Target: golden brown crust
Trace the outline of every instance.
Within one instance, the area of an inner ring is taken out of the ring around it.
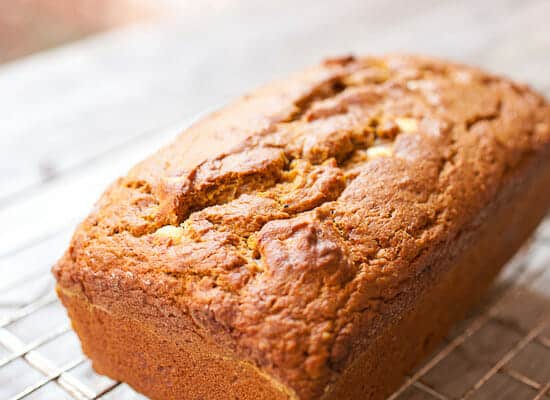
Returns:
[[[144,293],[148,304],[143,309],[152,319],[162,319],[168,312],[180,316],[182,324],[224,344],[238,358],[249,361],[305,399],[317,399],[361,352],[373,330],[371,321],[386,314],[395,298],[443,252],[451,253],[463,243],[463,232],[483,222],[485,211],[526,160],[544,160],[550,146],[550,107],[544,99],[527,88],[469,67],[421,57],[396,55],[377,58],[336,58],[289,80],[265,87],[197,124],[169,146],[134,168],[129,174],[110,187],[75,234],[68,252],[54,269],[61,289],[82,292],[90,302],[115,311],[133,300],[132,293]]]
[[[287,400],[292,397],[292,392],[260,371],[251,363],[233,359],[220,345],[206,341],[190,329],[174,329],[168,332],[166,327],[146,319],[133,319],[121,314],[116,315],[89,303],[85,297],[59,290],[58,294],[69,312],[75,330],[81,339],[84,352],[93,360],[94,369],[115,379],[130,383],[133,387],[153,399],[198,399],[205,400],[228,399],[251,400]]]
[[[369,324],[374,331],[367,343],[354,353],[352,362],[328,388],[321,400],[352,400],[359,399],[382,400],[395,391],[416,364],[435,349],[454,323],[462,318],[470,308],[480,300],[495,276],[526,240],[544,216],[550,202],[550,164],[543,159],[531,160],[520,167],[515,175],[499,193],[498,198],[486,208],[483,223],[471,226],[463,233],[461,242],[458,246],[441,251],[436,262],[430,263],[423,272],[407,283],[385,311],[384,316],[389,322],[377,325],[371,320]]]

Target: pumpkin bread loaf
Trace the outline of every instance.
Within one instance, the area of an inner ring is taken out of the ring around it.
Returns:
[[[523,243],[547,211],[550,200],[550,107],[544,98],[523,85],[465,66],[418,56],[393,56],[332,59],[283,81],[266,86],[194,124],[169,145],[141,163],[110,186],[75,233],[68,250],[54,269],[59,295],[96,371],[126,382],[153,399],[300,399],[383,399],[398,386],[407,372],[438,343],[453,323],[477,302],[501,267]]]

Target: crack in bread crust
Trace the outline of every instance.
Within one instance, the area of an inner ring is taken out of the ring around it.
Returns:
[[[291,387],[303,399],[315,398],[350,363],[351,350],[367,340],[369,321],[385,311],[409,280],[421,273],[438,248],[451,247],[463,228],[479,217],[523,160],[543,154],[550,145],[550,108],[543,98],[525,87],[468,67],[416,56],[391,56],[376,58],[337,58],[292,80],[264,88],[191,129],[196,134],[226,134],[233,147],[188,166],[178,165],[187,150],[184,135],[171,146],[143,163],[110,187],[74,235],[70,249],[54,270],[61,286],[79,285],[85,291],[103,284],[87,276],[92,271],[120,271],[135,275],[142,284],[137,289],[171,301],[195,317],[198,324],[213,332],[222,332],[238,354]],[[164,281],[153,290],[151,282]]]

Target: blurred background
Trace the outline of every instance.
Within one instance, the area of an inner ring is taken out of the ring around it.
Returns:
[[[417,52],[480,66],[525,82],[550,96],[550,0],[476,0],[454,1],[432,0],[282,0],[271,2],[247,0],[0,0],[0,224],[0,399],[137,399],[130,388],[94,374],[81,351],[62,309],[54,296],[50,267],[64,250],[74,226],[86,213],[107,184],[178,133],[193,120],[266,81],[279,78],[329,56],[352,53]],[[545,223],[527,248],[510,265],[484,305],[454,331],[434,358],[415,374],[395,399],[550,399],[550,330],[546,323],[550,315],[550,222]]]

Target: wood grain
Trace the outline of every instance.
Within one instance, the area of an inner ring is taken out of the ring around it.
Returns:
[[[550,87],[550,78],[545,71],[550,62],[550,30],[544,16],[550,13],[550,3],[541,0],[444,2],[434,0],[406,1],[329,1],[319,5],[314,1],[292,2],[285,0],[279,6],[259,7],[252,1],[229,2],[218,12],[205,10],[200,14],[109,33],[56,50],[33,56],[0,69],[0,109],[5,117],[0,120],[0,201],[18,201],[18,195],[46,181],[54,180],[76,167],[92,162],[103,153],[125,147],[134,139],[213,105],[221,104],[263,82],[316,62],[328,55],[352,52],[377,53],[392,51],[421,52],[477,64],[530,82],[543,91]]]

